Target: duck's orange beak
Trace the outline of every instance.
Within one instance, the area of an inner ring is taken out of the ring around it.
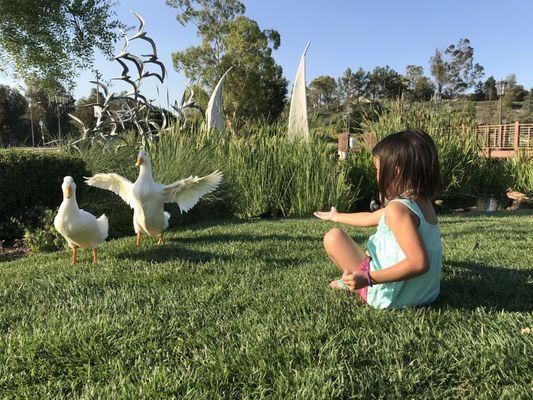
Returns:
[[[66,198],[70,198],[72,195],[72,189],[70,185],[67,185],[66,188]]]
[[[144,162],[143,158],[139,157],[138,157],[136,161],[136,164],[134,164],[138,167],[141,166]]]

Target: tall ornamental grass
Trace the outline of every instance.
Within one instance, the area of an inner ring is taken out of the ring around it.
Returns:
[[[510,179],[509,180],[512,184],[512,188],[532,196],[533,194],[533,155],[522,152],[512,158],[505,160],[505,165],[506,171]]]
[[[223,184],[216,192],[204,199],[204,206],[208,204],[218,210],[241,217],[309,215],[313,211],[334,205],[346,211],[357,197],[358,187],[350,184],[348,180],[348,165],[337,162],[332,146],[320,140],[289,140],[281,125],[248,124],[245,132],[238,137],[230,133],[209,133],[199,129],[180,130],[177,126],[164,134],[158,142],[150,143],[147,149],[151,155],[154,173],[157,180],[165,183],[193,175],[204,175],[216,169],[224,172]],[[113,150],[96,144],[81,151],[87,162],[90,170],[94,172],[119,172],[134,180],[137,173],[133,165],[138,149],[133,140],[130,145]]]
[[[373,134],[378,140],[389,134],[404,130],[422,130],[428,132],[434,140],[438,150],[444,187],[442,197],[447,199],[462,200],[474,199],[480,196],[501,194],[508,186],[527,191],[531,191],[531,157],[521,155],[509,160],[496,160],[483,157],[481,150],[481,143],[475,135],[475,120],[472,114],[467,110],[463,112],[451,112],[445,109],[436,112],[426,105],[418,104],[406,104],[401,99],[394,103],[390,103],[381,109],[378,115],[367,117],[363,125],[364,130]]]

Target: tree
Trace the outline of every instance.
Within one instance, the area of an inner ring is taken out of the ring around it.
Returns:
[[[415,79],[414,83],[414,87],[412,93],[411,93],[413,101],[427,101],[431,99],[435,91],[435,86],[429,78],[425,76],[420,76]]]
[[[0,53],[6,53],[19,76],[26,77],[33,74],[45,82],[52,80],[60,81],[64,84],[71,84],[78,68],[87,68],[92,62],[95,49],[99,49],[107,55],[112,55],[113,45],[117,38],[117,29],[126,27],[114,18],[115,14],[112,9],[115,4],[114,0],[26,0],[22,1],[0,0]]]
[[[473,93],[469,96],[470,100],[475,101],[481,101],[485,100],[485,88],[484,84],[481,80],[476,83],[476,84],[474,88],[474,93]]]
[[[435,54],[430,60],[431,73],[435,79],[437,90],[439,94],[444,94],[452,98],[472,87],[478,79],[483,76],[483,68],[479,63],[474,64],[474,50],[467,38],[459,40],[457,44],[452,44],[447,47],[443,54],[439,49],[436,49]]]
[[[411,101],[426,101],[430,100],[435,90],[434,84],[432,83],[430,79],[424,76],[423,66],[409,65],[406,68],[406,73],[405,78],[408,96]]]
[[[74,99],[60,82],[51,80],[42,80],[38,77],[34,75],[26,78],[26,94],[32,104],[33,119],[44,122],[38,135],[36,134],[37,139],[41,138],[41,142],[46,142],[52,140],[59,139],[59,131],[61,126],[61,138],[65,138],[72,128],[68,114],[74,110]]]
[[[405,74],[407,89],[413,92],[415,84],[416,80],[424,74],[422,66],[412,65],[407,65],[406,70],[406,74]]]
[[[491,76],[485,81],[484,86],[484,100],[492,101],[497,99],[497,96],[496,81],[493,76]]]
[[[384,67],[375,67],[373,71],[369,74],[368,79],[367,92],[370,93],[372,100],[389,99],[393,99],[401,96],[406,88],[402,75],[392,69],[387,65]]]
[[[245,11],[244,5],[239,0],[167,0],[167,4],[178,9],[177,21],[184,25],[191,23],[197,26],[201,44],[173,54],[174,67],[178,71],[183,71],[186,76],[208,92],[212,90],[219,79],[228,68],[234,67],[226,79],[224,101],[226,114],[231,116],[233,127],[237,127],[246,119],[264,119],[271,121],[278,117],[283,109],[287,92],[287,82],[282,75],[282,68],[273,60],[272,51],[280,46],[280,34],[274,30],[261,30],[256,21],[242,15]]]
[[[16,145],[18,141],[23,141],[24,139],[23,132],[24,128],[22,119],[27,109],[27,103],[25,97],[16,90],[6,85],[0,85],[0,146],[4,147],[8,145]]]
[[[338,86],[338,96],[343,104],[352,103],[356,101],[365,94],[366,87],[368,83],[368,73],[361,68],[358,69],[354,74],[350,68],[347,68],[344,73],[343,76],[338,79],[337,88]]]
[[[330,76],[319,76],[311,81],[309,88],[309,94],[310,104],[314,107],[328,105],[334,102],[336,98],[336,94],[337,84],[334,78]]]
[[[512,107],[516,101],[517,102],[524,101],[528,93],[523,86],[518,84],[515,74],[510,74],[505,80],[506,84],[504,97],[503,101],[506,107]]]

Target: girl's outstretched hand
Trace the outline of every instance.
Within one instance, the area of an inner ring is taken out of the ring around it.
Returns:
[[[348,288],[351,291],[364,288],[364,287],[368,286],[368,280],[365,272],[358,270],[351,273],[347,273],[345,272],[342,276],[342,281]]]
[[[333,216],[338,213],[336,208],[335,207],[331,207],[331,210],[326,212],[318,211],[314,212],[314,215],[318,218],[320,219],[329,221],[333,220]]]

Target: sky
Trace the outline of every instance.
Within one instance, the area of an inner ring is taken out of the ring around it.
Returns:
[[[262,29],[275,29],[281,34],[281,46],[273,54],[276,61],[282,66],[284,75],[290,82],[294,80],[299,59],[306,43],[311,42],[307,57],[307,82],[320,75],[340,76],[346,68],[371,70],[376,66],[388,65],[400,73],[405,73],[405,67],[411,64],[424,66],[425,74],[429,75],[429,60],[437,48],[443,49],[462,38],[469,38],[474,49],[474,60],[485,67],[485,78],[492,75],[497,79],[505,78],[510,73],[516,73],[518,82],[528,89],[533,87],[533,1],[527,0],[402,0],[375,0],[371,1],[351,0],[244,0],[246,15],[256,20]],[[146,22],[145,29],[157,44],[159,54],[169,71],[167,82],[157,88],[156,78],[143,85],[141,92],[159,100],[159,105],[167,106],[167,89],[171,102],[181,96],[186,78],[172,69],[171,53],[200,43],[194,26],[182,26],[175,20],[176,10],[166,5],[164,0],[118,0],[117,10],[118,18],[128,25],[136,25],[137,21],[129,10],[140,12]],[[93,66],[102,73],[104,80],[119,76],[121,69],[117,63],[110,61],[98,53]],[[81,71],[74,93],[75,98],[85,97],[92,86],[88,81],[94,78],[90,72]],[[0,83],[15,85],[12,78],[0,75]],[[128,89],[115,84],[112,90]],[[117,52],[122,47],[119,42]]]

